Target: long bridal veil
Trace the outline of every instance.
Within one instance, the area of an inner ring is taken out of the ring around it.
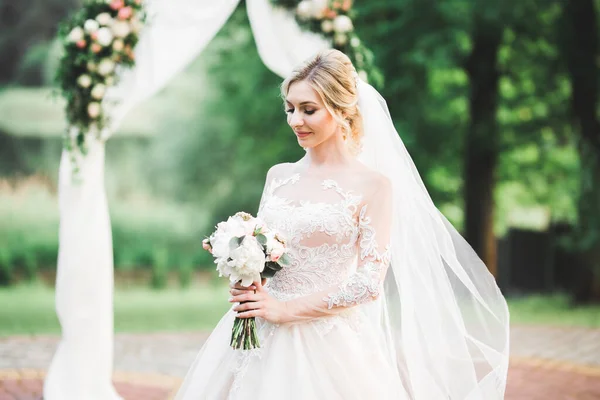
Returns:
[[[384,301],[374,315],[386,331],[387,347],[401,374],[405,388],[413,399],[424,400],[435,399],[486,400],[503,399],[507,376],[509,340],[509,314],[507,305],[493,277],[471,247],[435,207],[407,151],[394,126],[385,99],[371,86],[358,78],[359,105],[364,125],[363,149],[359,157],[360,161],[387,176],[392,182],[394,197],[391,245],[391,266],[386,276]]]

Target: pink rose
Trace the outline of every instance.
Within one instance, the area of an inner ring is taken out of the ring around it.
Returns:
[[[285,250],[283,247],[280,247],[278,246],[271,251],[270,256],[270,257],[273,262],[277,262],[282,256],[284,254]]]
[[[129,7],[124,7],[119,10],[118,14],[118,18],[122,20],[126,20],[130,18],[131,17],[133,12],[132,8],[128,6]]]
[[[86,45],[87,44],[85,40],[81,39],[83,40],[80,40],[76,42],[76,46],[79,48],[84,48]]]
[[[114,10],[118,10],[124,7],[125,5],[123,0],[112,0],[112,2],[110,4],[110,8]]]

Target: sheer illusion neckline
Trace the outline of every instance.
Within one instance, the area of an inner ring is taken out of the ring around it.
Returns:
[[[318,179],[314,179],[323,190],[333,190],[338,193],[340,197],[338,201],[333,202],[317,201],[313,201],[309,199],[295,199],[275,194],[275,190],[287,185],[294,185],[303,180],[311,180],[312,177],[308,176],[299,172],[295,172],[289,177],[280,179],[276,178],[271,182],[271,187],[269,191],[269,195],[274,198],[278,199],[283,202],[286,206],[293,208],[312,207],[319,207],[319,208],[344,206],[344,210],[355,211],[348,205],[354,203],[351,199],[359,199],[363,197],[355,195],[352,190],[343,190],[336,180],[330,178]]]

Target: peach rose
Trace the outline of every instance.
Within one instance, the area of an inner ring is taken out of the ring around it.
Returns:
[[[112,0],[110,4],[110,8],[114,10],[119,10],[125,6],[124,1],[122,0]]]
[[[329,19],[334,19],[338,15],[336,11],[332,10],[333,9],[326,8],[324,12],[324,16]]]
[[[283,246],[278,246],[274,248],[273,248],[270,254],[270,257],[273,262],[277,262],[282,256],[284,254],[285,250]]]
[[[94,53],[98,53],[102,50],[102,46],[101,45],[97,43],[93,43],[91,46],[91,51]]]
[[[118,14],[118,18],[122,20],[126,20],[130,18],[132,16],[133,12],[132,8],[128,6],[129,7],[124,7],[119,10]]]

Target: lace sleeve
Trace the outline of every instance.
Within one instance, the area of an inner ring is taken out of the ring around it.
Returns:
[[[259,204],[258,210],[257,212],[257,216],[260,216],[262,210],[265,202],[269,194],[269,189],[274,176],[277,165],[275,165],[270,168],[267,173],[263,190]]]
[[[392,211],[392,196],[390,182],[386,180],[371,198],[369,202],[363,205],[359,213],[359,257],[357,270],[333,291],[323,298],[329,309],[336,307],[347,307],[364,303],[375,299],[379,296],[390,261],[390,251],[389,247]]]

